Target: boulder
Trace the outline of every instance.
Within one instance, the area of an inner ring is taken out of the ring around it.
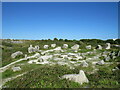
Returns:
[[[51,47],[54,48],[56,47],[56,44],[51,44]]]
[[[31,44],[30,47],[28,49],[28,53],[32,53],[35,52],[35,48],[34,47],[33,48]]]
[[[76,44],[70,48],[75,52],[77,52],[80,46],[77,44]]]
[[[63,48],[66,48],[64,49],[68,48],[68,44],[63,44]]]
[[[120,56],[120,50],[117,54],[117,56]]]
[[[44,55],[46,56],[42,56],[37,59],[37,60],[41,62],[46,61],[49,59],[52,59],[53,57],[53,55]]]
[[[92,48],[91,45],[89,45],[85,47],[87,48],[85,49],[91,49]]]
[[[39,51],[39,46],[37,44],[34,49],[36,50],[34,51]]]
[[[83,70],[81,70],[80,69],[79,74],[67,74],[62,76],[63,79],[66,79],[79,83],[79,84],[88,83],[89,81],[85,74]]]
[[[105,59],[105,61],[109,61],[111,59],[110,56],[107,56]]]
[[[105,64],[104,60],[99,61],[97,63],[98,65],[102,65]]]
[[[48,49],[49,45],[44,45],[43,47],[44,49]]]
[[[12,58],[16,58],[14,57],[24,54],[20,51],[18,51],[12,54],[11,55]]]
[[[110,49],[111,46],[110,43],[106,43],[107,46],[106,49]]]
[[[103,48],[101,47],[103,46],[99,45],[98,44],[97,49],[101,50]]]
[[[82,67],[88,67],[88,64],[84,59],[82,63],[81,62]]]
[[[62,47],[55,47],[57,48],[53,49],[53,51],[58,52],[62,52],[64,51],[60,48]]]
[[[37,52],[36,55],[35,53],[33,57],[35,58],[39,58],[40,56],[39,52],[38,54]]]
[[[12,67],[13,72],[20,71],[22,69],[19,67]]]

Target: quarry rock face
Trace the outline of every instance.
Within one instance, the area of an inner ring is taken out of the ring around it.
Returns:
[[[107,46],[106,49],[110,49],[111,46],[110,43],[106,43]]]
[[[66,79],[79,83],[79,84],[88,83],[89,81],[85,74],[83,70],[81,70],[80,69],[79,74],[67,74],[62,76],[63,79]]]
[[[13,58],[16,58],[14,57],[24,54],[20,51],[18,51],[14,53],[10,56]]]

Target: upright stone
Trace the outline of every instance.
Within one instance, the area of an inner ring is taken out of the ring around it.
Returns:
[[[97,49],[101,50],[103,48],[101,47],[103,46],[99,45],[98,44]]]
[[[111,46],[110,43],[106,43],[107,46],[106,49],[110,49]]]

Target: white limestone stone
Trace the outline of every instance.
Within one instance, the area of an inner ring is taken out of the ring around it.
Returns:
[[[56,44],[51,44],[51,47],[54,48],[56,47]]]
[[[102,48],[102,46],[100,45],[96,46],[99,47],[97,49],[101,50]]]
[[[64,51],[60,48],[62,47],[57,47],[54,49],[52,49],[56,52],[62,52]]]
[[[68,48],[68,44],[63,44],[63,48],[66,48],[64,49]]]
[[[28,49],[28,53],[31,53],[35,51],[34,46],[33,48],[31,44],[30,47]]]
[[[88,83],[89,81],[85,74],[83,70],[81,70],[80,69],[79,74],[67,74],[62,76],[63,79],[66,79],[79,83],[79,84]]]
[[[76,44],[70,48],[75,52],[77,52],[80,46],[77,44]]]
[[[102,65],[105,64],[104,60],[99,61],[97,63],[98,65]]]
[[[81,62],[82,67],[88,67],[88,64],[84,59],[82,63]]]
[[[22,69],[19,67],[12,67],[13,72],[20,71]]]
[[[49,59],[52,59],[53,57],[53,55],[44,55],[46,56],[42,56],[37,59],[41,62],[44,61],[46,61]]]
[[[107,46],[106,49],[110,49],[111,46],[110,43],[106,43]]]
[[[24,54],[20,51],[18,51],[12,54],[11,55],[12,58],[16,58],[14,57]]]
[[[43,47],[44,49],[48,49],[49,47],[49,45],[44,45]]]
[[[37,44],[34,49],[36,50],[34,51],[39,51],[39,47],[40,48]]]
[[[93,46],[90,45],[86,46],[86,49],[91,49],[92,47]]]

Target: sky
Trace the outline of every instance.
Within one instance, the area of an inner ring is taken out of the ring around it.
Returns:
[[[50,39],[56,38],[61,39],[69,39],[73,40],[74,39],[78,40],[83,39],[102,39],[104,40],[109,39],[118,38],[118,3],[116,2],[3,2],[2,5],[2,38],[5,39],[31,39],[33,40]]]

